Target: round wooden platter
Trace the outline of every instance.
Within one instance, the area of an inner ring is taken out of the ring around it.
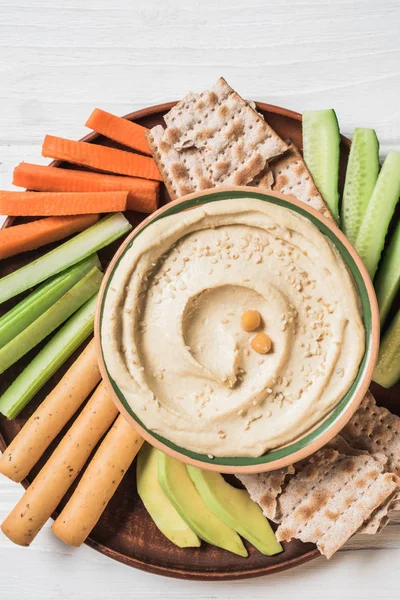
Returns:
[[[134,567],[156,574],[172,577],[199,580],[224,580],[254,577],[269,574],[296,566],[317,557],[319,553],[313,544],[305,544],[296,540],[283,544],[284,552],[272,557],[265,557],[246,542],[250,557],[245,559],[205,543],[199,548],[181,549],[173,545],[159,532],[143,506],[136,489],[135,464],[133,464],[85,544],[113,559]],[[43,388],[17,418],[11,421],[0,415],[0,448],[2,452],[19,431],[32,413],[60,379],[82,349],[81,347]],[[285,109],[257,102],[257,108],[283,139],[291,138],[297,146],[301,149],[301,115]],[[126,117],[148,128],[163,123],[163,116],[175,103],[167,103],[138,111]],[[39,250],[1,261],[0,266],[0,277],[31,261],[49,250],[51,245]],[[0,380],[0,394],[4,391],[38,351],[41,344],[3,374]],[[380,403],[395,412],[400,410],[394,398],[399,395],[400,385],[389,391],[374,385],[372,389]],[[24,488],[28,486],[49,456],[67,429],[67,425],[26,480],[22,481]],[[341,148],[340,187],[342,188],[350,143],[348,139],[342,137]],[[102,263],[105,268],[121,242],[119,240],[99,253]],[[119,147],[116,143],[92,133],[85,137],[84,141]],[[126,216],[135,227],[145,216],[127,211]],[[2,315],[17,302],[13,299],[0,307]],[[7,218],[4,227],[21,223],[25,220]],[[162,185],[161,204],[167,203],[169,199],[166,189]],[[64,499],[54,517],[65,504],[77,483],[73,487]],[[230,483],[237,481],[232,477]],[[61,163],[52,163],[57,167]]]

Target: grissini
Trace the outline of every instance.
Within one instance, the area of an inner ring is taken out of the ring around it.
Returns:
[[[76,547],[82,544],[98,521],[105,508],[135,457],[143,443],[143,439],[132,428],[122,415],[120,415],[104,439],[88,466],[72,496],[52,526],[54,534],[65,543]]]
[[[3,523],[1,527],[4,534],[14,543],[24,546],[28,546],[51,515],[81,470],[95,446],[114,421],[118,413],[117,409],[108,394],[103,384],[101,383],[60,443],[25,493],[23,497]]]
[[[47,448],[100,381],[101,377],[97,362],[94,340],[92,340],[55,387],[28,420],[0,458],[0,473],[17,482],[21,482],[28,474]]]

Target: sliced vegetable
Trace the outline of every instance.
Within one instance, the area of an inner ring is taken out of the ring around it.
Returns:
[[[81,261],[103,247],[108,245],[126,233],[131,229],[131,225],[120,212],[106,217],[94,225],[46,254],[23,267],[0,279],[0,303],[28,289],[50,277]]]
[[[59,382],[27,421],[0,457],[0,473],[17,482],[21,482],[29,473],[51,443],[80,407],[101,379],[97,361],[95,343],[93,339],[86,347]]]
[[[119,415],[89,463],[73,494],[60,514],[53,524],[52,529],[54,534],[65,543],[76,547],[80,546],[86,539],[100,518],[106,507],[133,461],[143,443],[143,439],[132,428],[124,416]]]
[[[43,156],[66,161],[102,171],[121,174],[155,180],[161,181],[162,179],[155,162],[151,157],[144,156],[130,152],[90,143],[75,141],[48,135],[45,138],[42,149]]]
[[[363,261],[372,279],[376,272],[390,222],[400,195],[400,152],[391,150],[386,157],[379,175],[371,197],[355,243],[355,247]]]
[[[15,418],[47,381],[69,357],[89,336],[93,332],[95,309],[96,311],[97,293],[77,311],[50,340],[12,383],[0,398],[0,412],[10,419]]]
[[[171,503],[190,528],[203,540],[213,545],[217,546],[244,557],[249,555],[239,536],[234,530],[221,520],[207,507],[190,478],[187,470],[186,465],[160,452],[158,456],[158,476],[161,487]]]
[[[396,384],[400,377],[400,309],[382,339],[379,352],[378,361],[372,379],[385,388],[389,388]]]
[[[338,191],[339,159],[340,135],[337,118],[333,109],[325,110],[305,111],[302,118],[303,146],[303,153],[306,164],[316,185],[336,220],[339,220],[338,202],[339,198]]]
[[[2,373],[43,340],[70,317],[79,308],[99,290],[103,274],[95,267],[79,281],[56,302],[30,325],[0,349],[0,374]]]
[[[136,470],[137,491],[147,511],[158,528],[172,543],[181,548],[192,547],[199,547],[201,542],[197,535],[193,532],[171,503],[162,489],[158,479],[158,450],[147,443],[142,446],[138,456]]]
[[[84,466],[94,448],[101,438],[111,425],[118,413],[116,406],[108,395],[103,384],[100,384],[82,411],[16,506],[2,524],[1,528],[4,534],[15,543],[24,546],[29,545],[54,511]]]
[[[123,176],[69,169],[56,168],[49,166],[36,165],[22,162],[14,170],[13,185],[24,187],[31,190],[61,192],[112,191],[128,191],[127,209],[147,213],[153,212],[158,207],[159,187],[159,182],[154,180]]]
[[[381,266],[380,266],[374,283],[380,311],[381,328],[383,326],[398,290],[400,286],[400,223],[399,221],[390,242],[388,248],[383,257]]]
[[[379,143],[374,129],[359,128],[355,128],[349,156],[342,202],[341,219],[341,226],[343,231],[352,244],[355,243],[359,230],[377,179],[379,171]]]
[[[47,244],[60,240],[85,229],[97,222],[99,218],[99,214],[92,214],[88,215],[51,217],[7,228],[0,230],[0,259],[6,258],[24,252],[35,249]]]
[[[102,268],[96,254],[95,254],[65,271],[55,276],[34,291],[11,309],[0,318],[0,349],[15,338],[51,307],[80,280],[95,267]]]
[[[216,516],[255,546],[262,554],[270,556],[282,552],[282,546],[277,540],[269,522],[263,514],[261,508],[250,497],[247,491],[235,488],[225,481],[222,475],[216,472],[207,471],[188,465],[187,469],[190,477],[205,504]]]
[[[12,216],[51,216],[72,215],[113,212],[117,212],[126,210],[127,202],[127,192],[120,191],[115,192],[29,192],[0,191],[0,213]]]
[[[151,152],[145,134],[147,128],[132,122],[128,120],[117,116],[103,110],[95,108],[85,124],[89,128],[106,137],[135,150],[151,156]]]

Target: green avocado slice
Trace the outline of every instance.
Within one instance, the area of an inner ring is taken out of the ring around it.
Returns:
[[[268,521],[264,516],[260,507],[252,501],[247,491],[235,488],[225,481],[221,474],[189,466],[187,468],[190,477],[199,493],[207,506],[214,514],[251,543],[263,554],[270,556],[282,552],[282,546],[277,540],[273,531]]]
[[[198,547],[201,543],[199,537],[195,534],[181,517],[170,502],[160,486],[158,479],[158,470],[157,463],[159,451],[145,443],[139,452],[137,462],[137,487],[138,493],[144,505],[157,527],[170,541],[180,548],[193,547]]]
[[[248,553],[239,536],[234,530],[216,516],[205,504],[189,476],[186,466],[160,452],[158,456],[158,476],[160,485],[173,506],[190,527],[201,539],[215,546],[220,547],[240,556],[247,557]]]

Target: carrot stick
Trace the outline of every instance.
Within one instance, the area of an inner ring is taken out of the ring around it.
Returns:
[[[101,378],[97,362],[94,339],[92,340],[55,387],[28,420],[4,452],[0,458],[0,473],[17,482],[21,482],[32,469],[44,452],[99,382]]]
[[[94,214],[85,215],[54,217],[46,218],[0,230],[0,259],[38,248],[45,245],[65,238],[73,234],[84,230],[98,221],[100,215]]]
[[[45,138],[42,149],[43,156],[66,161],[85,166],[101,171],[122,174],[149,179],[162,180],[161,176],[154,160],[150,157],[145,156],[121,150],[95,144],[70,140],[58,137],[47,135]]]
[[[117,409],[107,393],[103,384],[100,384],[81,413],[11,513],[2,524],[1,528],[4,534],[14,543],[24,546],[29,545],[51,515],[83,467],[97,443],[111,425],[118,413]]]
[[[113,212],[118,212],[126,210],[127,200],[127,192],[26,192],[0,191],[0,214],[15,216],[44,216],[71,215]]]
[[[123,118],[114,115],[101,109],[95,108],[85,124],[88,128],[92,129],[98,133],[121,144],[140,152],[151,156],[152,154],[145,136],[146,128]]]
[[[57,168],[21,162],[14,170],[13,184],[31,190],[55,192],[78,192],[101,191],[128,191],[127,209],[146,213],[150,213],[158,208],[159,182],[148,179],[91,172],[78,170]]]
[[[143,443],[143,439],[136,433],[122,415],[120,415],[106,436],[89,464],[72,496],[55,522],[52,527],[54,534],[67,544],[80,547],[100,518],[107,505]]]

